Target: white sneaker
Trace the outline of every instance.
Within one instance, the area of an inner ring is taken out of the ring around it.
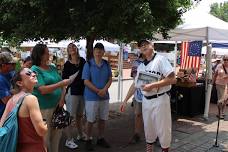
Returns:
[[[74,144],[74,139],[72,137],[71,139],[67,139],[65,145],[67,147],[71,149],[75,149],[79,147],[78,146],[75,142]]]

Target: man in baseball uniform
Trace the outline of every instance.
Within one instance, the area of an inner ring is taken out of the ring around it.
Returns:
[[[171,119],[170,98],[168,92],[171,88],[171,84],[176,83],[175,74],[171,65],[168,60],[164,57],[155,53],[154,51],[153,44],[146,40],[141,40],[138,44],[142,54],[145,56],[146,60],[140,64],[137,70],[137,75],[135,80],[135,84],[136,88],[141,88],[143,95],[142,109],[143,115],[144,126],[146,141],[146,152],[153,152],[153,144],[156,140],[157,136],[158,137],[162,148],[162,152],[168,152],[171,142]]]

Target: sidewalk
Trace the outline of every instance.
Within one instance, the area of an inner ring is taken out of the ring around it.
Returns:
[[[201,116],[196,117],[192,118],[176,117],[173,116],[172,139],[171,152],[204,152],[213,146],[216,133],[217,125],[217,120],[216,116],[217,110],[217,106],[211,103],[210,108],[209,121],[204,121]],[[106,137],[110,143],[112,147],[111,149],[103,149],[98,147],[94,147],[96,152],[145,152],[145,143],[144,138],[139,144],[133,145],[127,145],[130,138],[133,134],[134,122],[133,108],[129,104],[127,108],[125,113],[119,113],[119,107],[120,103],[117,102],[118,90],[118,83],[119,82],[115,81],[110,88],[110,118],[107,124]],[[227,117],[223,120],[220,121],[220,127],[219,140],[220,146],[223,150],[228,152],[228,109],[227,111]],[[79,151],[84,152],[85,147],[83,143],[79,143],[79,149],[75,150],[70,150],[65,147],[65,135],[63,134],[62,140],[60,144],[60,152],[70,152]],[[129,88],[133,81],[131,80],[124,80],[123,83],[123,98],[125,97]],[[155,146],[155,152],[161,152],[159,146]],[[76,131],[74,130],[71,132],[76,136]],[[142,133],[142,137],[144,137],[144,133]],[[93,130],[96,131],[96,129]]]
[[[216,133],[217,126],[217,122],[216,113],[217,107],[213,104],[211,104],[209,119],[208,121],[204,121],[200,116],[192,118],[177,118],[177,120],[173,120],[173,126],[171,152],[206,152],[209,148],[213,146]],[[107,124],[106,137],[111,144],[112,148],[108,149],[98,148],[100,147],[95,147],[95,151],[100,152],[145,152],[145,147],[144,138],[140,143],[133,145],[127,145],[130,138],[132,136],[134,124],[133,109],[128,105],[127,111],[124,113],[119,113],[118,109],[119,107],[119,103],[112,103],[110,107],[110,119]],[[228,115],[225,119],[220,121],[220,125],[219,142],[220,146],[224,151],[228,151]],[[79,143],[79,149],[75,150],[70,150],[64,147],[65,141],[65,137],[63,134],[62,140],[60,146],[60,152],[85,151],[84,143]],[[160,152],[159,146],[157,144],[154,152]],[[72,131],[73,134],[76,134],[75,131]],[[219,150],[213,150],[217,152]]]

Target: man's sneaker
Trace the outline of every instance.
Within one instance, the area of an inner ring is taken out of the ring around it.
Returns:
[[[105,148],[110,148],[111,147],[104,138],[99,139],[97,141],[97,145]]]
[[[67,147],[71,149],[75,149],[79,147],[78,146],[75,142],[74,144],[74,139],[73,138],[71,139],[67,139],[65,145]]]
[[[129,143],[131,144],[135,144],[139,142],[140,142],[140,136],[138,134],[134,134],[132,138],[130,139]]]
[[[93,151],[94,149],[94,147],[92,143],[92,140],[87,140],[85,145],[85,149],[88,151]]]

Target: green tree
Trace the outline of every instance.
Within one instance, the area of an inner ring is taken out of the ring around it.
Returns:
[[[0,3],[0,31],[2,34],[3,39],[10,41],[16,41],[20,42],[24,40],[36,40],[41,38],[48,39],[52,39],[57,41],[69,38],[73,39],[86,38],[87,42],[88,57],[91,56],[92,45],[95,39],[108,38],[112,38],[124,41],[128,41],[137,40],[143,38],[148,38],[152,39],[155,32],[159,32],[166,36],[167,31],[176,27],[176,25],[180,23],[180,18],[182,14],[191,4],[191,0],[110,0],[2,0]]]
[[[215,3],[211,5],[210,9],[210,13],[215,16],[221,19],[222,20],[226,21],[227,23],[228,21],[228,2],[223,2],[225,3]]]

